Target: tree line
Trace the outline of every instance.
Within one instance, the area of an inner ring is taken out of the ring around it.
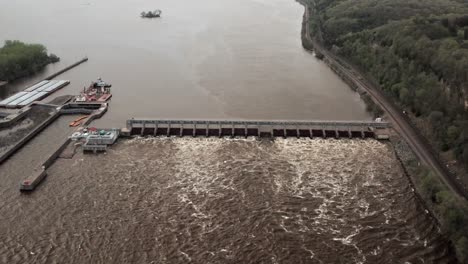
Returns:
[[[43,45],[37,44],[28,44],[15,40],[7,40],[2,48],[0,48],[0,80],[10,81],[33,74],[44,68],[47,64],[59,61],[59,59],[55,54],[48,55],[47,50]]]

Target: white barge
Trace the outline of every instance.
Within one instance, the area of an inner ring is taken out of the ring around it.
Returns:
[[[20,108],[27,105],[31,104],[32,102],[41,100],[49,95],[54,92],[64,87],[71,82],[67,80],[45,80],[31,86],[27,88],[23,91],[15,94],[5,99],[0,102],[0,107],[11,108]]]

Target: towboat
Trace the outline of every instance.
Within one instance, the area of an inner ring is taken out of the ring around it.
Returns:
[[[100,77],[97,81],[91,83],[91,84],[88,88],[84,87],[83,90],[80,95],[75,98],[75,102],[105,102],[111,98],[112,96],[110,89],[111,91],[111,84],[103,81]]]

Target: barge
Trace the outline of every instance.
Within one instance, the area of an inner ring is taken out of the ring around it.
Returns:
[[[59,89],[64,87],[71,82],[67,80],[45,80],[28,87],[23,91],[17,93],[5,99],[0,102],[0,107],[11,108],[20,108],[30,104],[35,101],[39,101],[53,93]]]
[[[83,90],[80,95],[75,98],[75,102],[105,102],[109,100],[112,96],[111,91],[111,84],[105,82],[100,78],[96,81],[91,83],[89,87],[87,88],[83,88]]]

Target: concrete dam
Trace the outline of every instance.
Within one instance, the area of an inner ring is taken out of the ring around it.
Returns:
[[[210,137],[212,136],[223,137],[227,136],[236,137],[246,137],[250,136],[265,137],[307,137],[312,138],[316,137],[329,138],[371,138],[384,139],[388,137],[387,129],[391,127],[390,123],[384,122],[362,121],[243,121],[221,120],[171,120],[149,119],[134,119],[127,120],[126,128],[122,129],[122,134],[130,136],[138,135],[143,136],[191,136],[195,137],[200,136]]]

